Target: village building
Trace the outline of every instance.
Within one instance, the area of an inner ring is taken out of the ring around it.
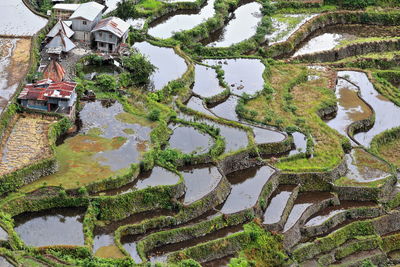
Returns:
[[[71,116],[74,116],[77,97],[75,90],[77,84],[74,82],[54,82],[49,79],[45,79],[32,84],[27,84],[22,91],[18,97],[18,101],[23,107],[31,109],[64,114]]]
[[[74,39],[81,41],[87,42],[91,42],[92,40],[91,32],[97,24],[101,19],[105,6],[100,4],[96,2],[88,2],[80,5],[76,11],[68,18],[72,23],[72,30],[75,32]]]
[[[56,18],[64,20],[70,18],[71,15],[79,8],[80,4],[68,4],[58,3],[60,4],[55,4],[53,7],[53,13]]]
[[[52,40],[44,47],[47,48],[49,50],[56,50],[60,52],[67,53],[76,47],[76,45],[68,38],[64,32],[60,30],[56,36],[52,38]]]
[[[52,59],[48,65],[47,65],[43,71],[43,78],[45,79],[49,79],[55,82],[60,82],[64,80],[65,73],[66,73],[63,67],[57,61],[53,60]]]
[[[60,19],[59,19],[57,23],[55,25],[49,32],[46,36],[46,37],[50,38],[54,38],[61,30],[65,35],[66,37],[71,38],[74,34],[74,32],[70,27],[72,23],[68,21],[64,21]]]
[[[118,51],[120,45],[125,42],[128,36],[130,25],[126,22],[116,17],[110,17],[101,20],[95,27],[92,31],[94,38],[96,49],[100,51],[110,53],[114,53]]]

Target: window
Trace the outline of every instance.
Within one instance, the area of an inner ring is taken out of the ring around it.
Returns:
[[[104,47],[104,43],[100,42],[99,41],[99,46],[102,47]]]
[[[83,25],[87,25],[87,21],[82,21]]]
[[[101,31],[99,34],[99,37],[103,37],[101,36],[103,35]]]
[[[113,37],[113,35],[111,34],[109,34],[109,38],[112,39]]]

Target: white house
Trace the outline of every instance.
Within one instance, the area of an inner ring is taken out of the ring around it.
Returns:
[[[53,12],[57,19],[67,19],[79,8],[80,4],[65,4],[61,3],[59,4],[55,4],[53,7]]]
[[[72,30],[75,32],[74,37],[77,40],[88,42],[92,41],[91,32],[96,25],[101,19],[105,6],[100,4],[96,2],[88,2],[80,5],[76,10],[70,17],[69,19],[72,23]]]
[[[110,17],[101,20],[95,27],[92,31],[92,35],[94,36],[94,40],[96,44],[96,48],[101,51],[111,53],[115,53],[118,49],[120,44],[125,42],[128,36],[130,25],[126,22],[116,17]]]

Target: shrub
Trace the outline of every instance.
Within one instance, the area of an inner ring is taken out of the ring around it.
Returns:
[[[112,76],[107,74],[101,74],[96,77],[96,85],[100,90],[105,91],[113,91],[116,89],[117,85],[116,79]]]
[[[146,57],[139,53],[135,52],[134,52],[129,56],[122,57],[122,64],[124,68],[128,71],[130,80],[130,85],[140,85],[148,83],[150,75],[155,71],[156,67],[150,63],[150,62]]]
[[[152,121],[158,121],[160,117],[161,111],[158,109],[155,109],[151,110],[151,111],[148,116],[148,119]]]

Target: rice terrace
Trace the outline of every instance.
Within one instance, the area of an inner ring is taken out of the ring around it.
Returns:
[[[120,267],[140,266],[173,267],[364,266],[400,266],[400,105],[400,0],[0,0],[0,266],[54,266]]]

